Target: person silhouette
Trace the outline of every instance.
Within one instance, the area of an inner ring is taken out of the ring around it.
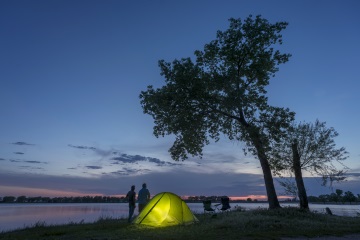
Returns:
[[[132,184],[131,189],[127,194],[126,197],[129,204],[129,212],[128,221],[130,224],[131,220],[132,216],[133,216],[136,205],[136,198],[135,185],[133,185]]]
[[[139,191],[138,196],[138,208],[139,214],[148,202],[150,199],[150,193],[147,187],[146,183],[143,183],[142,185],[142,189]]]

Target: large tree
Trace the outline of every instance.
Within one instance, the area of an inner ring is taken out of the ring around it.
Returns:
[[[171,62],[159,61],[161,75],[165,77],[165,86],[155,89],[151,85],[140,94],[141,103],[144,113],[152,116],[155,122],[154,133],[156,137],[174,134],[176,138],[173,145],[169,150],[174,160],[185,160],[189,155],[202,157],[202,148],[209,143],[210,139],[219,140],[222,134],[232,140],[242,141],[246,143],[247,149],[259,159],[262,169],[270,208],[276,208],[280,207],[274,186],[272,174],[267,155],[270,139],[277,139],[279,134],[288,127],[289,122],[293,120],[294,114],[287,109],[269,106],[266,95],[266,86],[278,70],[278,65],[287,62],[290,55],[281,53],[273,47],[282,45],[282,36],[280,32],[286,28],[287,22],[279,22],[272,24],[260,16],[252,17],[251,15],[244,20],[231,18],[229,28],[225,31],[218,31],[215,40],[205,45],[203,51],[195,51],[196,60],[194,63],[191,58],[185,58]]]
[[[323,180],[323,185],[325,185],[329,180],[331,185],[333,181],[339,181],[344,179],[343,175],[344,171],[338,169],[344,167],[343,162],[347,157],[347,153],[344,147],[338,148],[336,146],[334,138],[338,136],[338,134],[333,127],[326,127],[326,123],[316,120],[315,123],[305,123],[293,124],[288,130],[286,134],[282,135],[282,138],[271,146],[270,160],[273,170],[278,173],[289,171],[294,174],[297,187],[300,204],[300,208],[305,209],[309,209],[307,195],[303,179],[302,172],[303,170],[312,174],[321,176]],[[333,163],[339,163],[338,167]]]

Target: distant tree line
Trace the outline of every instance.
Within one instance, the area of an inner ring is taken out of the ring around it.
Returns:
[[[342,203],[342,204],[346,203],[350,203],[350,204],[358,202],[360,203],[360,194],[355,195],[355,194],[350,191],[343,192],[343,190],[337,189],[336,189],[335,193],[319,195],[318,197],[313,196],[309,196],[308,198],[309,202],[314,202],[329,203],[329,202],[338,204]]]
[[[221,202],[221,198],[226,197],[228,196],[189,196],[186,200],[186,202],[201,202],[205,200],[211,200],[213,202]],[[255,202],[259,201],[256,199],[248,198],[245,200],[231,200],[230,198],[230,201],[243,202]]]
[[[11,196],[0,197],[0,203],[118,203],[127,202],[126,198],[124,197],[97,196],[91,196],[69,197],[56,197],[52,198],[48,197],[31,197],[21,196],[17,197]],[[220,202],[223,196],[191,196],[184,200],[190,202],[201,202],[205,200],[210,200],[213,202]],[[257,201],[249,198],[245,201]]]
[[[68,197],[56,197],[52,198],[48,197],[31,197],[21,196],[17,197],[11,196],[0,197],[0,203],[120,203],[127,202],[126,197],[100,196],[90,196]],[[338,204],[351,203],[360,203],[360,194],[356,195],[350,191],[345,192],[337,188],[334,193],[329,194],[325,194],[317,196],[308,196],[309,202],[318,203],[334,203]],[[205,200],[210,200],[213,202],[221,202],[221,198],[226,196],[206,196],[203,195],[199,196],[190,196],[185,199],[186,202],[201,202]],[[258,202],[257,199],[248,198],[245,200],[229,200],[235,202]],[[296,202],[296,198],[290,198],[286,200]]]
[[[3,196],[5,197],[0,197],[0,203],[117,203],[126,202],[126,201],[125,197],[102,196],[89,196],[69,197],[56,197],[52,198],[48,197],[31,197],[21,196],[17,197],[11,196]]]
[[[356,203],[360,203],[360,194],[355,195],[355,194],[350,191],[343,192],[345,191],[338,189],[336,189],[334,193],[329,194],[325,194],[317,196],[308,196],[308,198],[309,202],[316,203],[331,203],[340,204],[351,203],[349,204]],[[223,196],[192,196],[188,197],[187,202],[201,202],[205,200],[210,200],[213,202],[220,202],[222,197],[225,197]],[[230,201],[241,202],[258,202],[258,200],[257,199],[247,198],[248,199],[240,200],[231,200],[230,198]],[[284,201],[298,202],[297,198],[293,197],[286,200]]]

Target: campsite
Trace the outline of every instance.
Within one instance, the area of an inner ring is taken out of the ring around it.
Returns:
[[[177,225],[186,225],[198,222],[198,220],[191,211],[185,202],[178,196],[172,193],[168,192],[164,192],[158,194],[152,198],[142,211],[133,221],[134,224],[139,224],[156,227],[163,227]]]
[[[1,53],[0,58],[1,99],[0,138],[0,239],[89,240],[132,239],[152,240],[243,239],[334,238],[354,234],[350,238],[360,238],[360,211],[357,205],[360,201],[360,164],[359,139],[360,125],[358,68],[360,52],[360,4],[359,0],[333,1],[296,1],[206,0],[158,1],[80,0],[2,0],[0,4]],[[352,215],[340,214],[337,210],[348,203]],[[233,201],[248,201],[257,206],[251,209]],[[314,196],[318,196],[320,208],[314,209]],[[196,212],[191,204],[199,204]]]
[[[188,239],[270,239],[288,239],[288,237],[302,237],[298,239],[307,237],[322,236],[326,237],[333,236],[340,236],[332,239],[340,239],[344,235],[352,237],[360,237],[360,222],[358,217],[352,217],[324,214],[324,212],[303,210],[296,207],[285,206],[279,209],[268,210],[266,207],[249,210],[243,207],[229,205],[228,198],[224,197],[220,203],[212,203],[208,200],[203,201],[203,212],[193,213],[185,201],[175,194],[168,192],[162,192],[154,196],[137,216],[129,224],[125,218],[100,218],[95,223],[73,222],[66,224],[51,225],[44,222],[39,222],[34,225],[21,229],[0,233],[0,239],[100,239]]]

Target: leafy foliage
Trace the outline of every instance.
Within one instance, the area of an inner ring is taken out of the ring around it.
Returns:
[[[164,76],[166,85],[157,89],[152,86],[148,86],[147,90],[141,92],[140,97],[144,113],[152,116],[155,122],[154,135],[158,137],[173,134],[177,137],[169,151],[174,160],[185,160],[189,155],[202,157],[202,148],[209,143],[210,139],[219,140],[221,133],[227,136],[231,140],[237,140],[246,142],[249,150],[255,155],[265,153],[259,153],[259,149],[268,146],[271,138],[275,138],[283,128],[284,130],[295,114],[286,109],[268,106],[265,87],[269,84],[270,79],[278,70],[278,65],[287,62],[290,55],[281,53],[273,48],[273,45],[282,43],[282,36],[280,32],[287,27],[287,22],[280,22],[272,24],[260,16],[254,18],[250,16],[244,20],[231,18],[229,29],[217,32],[216,39],[205,45],[203,51],[195,51],[196,61],[194,62],[189,58],[167,62],[163,60],[158,61],[162,76]]]
[[[314,123],[303,123],[295,124],[290,128],[288,133],[281,141],[274,143],[271,149],[271,163],[275,172],[279,174],[283,171],[289,170],[292,171],[292,154],[291,144],[296,141],[298,148],[297,148],[301,161],[301,169],[315,175],[319,175],[323,177],[323,184],[325,185],[329,180],[331,182],[344,180],[343,174],[345,170],[338,170],[334,163],[338,163],[345,168],[343,162],[347,157],[347,152],[344,147],[336,148],[336,146],[334,138],[338,136],[338,134],[333,127],[326,127],[326,122],[321,122],[317,119]]]

